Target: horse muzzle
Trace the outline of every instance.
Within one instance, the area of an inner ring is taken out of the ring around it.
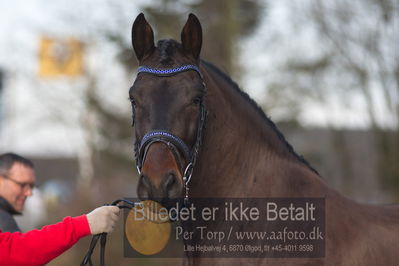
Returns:
[[[184,183],[183,176],[185,171],[184,167],[189,157],[190,151],[183,141],[177,137],[165,131],[151,131],[144,136],[140,144],[139,155],[137,165],[140,174],[140,178],[138,186],[138,195],[140,199],[151,199],[159,201],[164,201],[169,199],[178,198],[183,196]]]

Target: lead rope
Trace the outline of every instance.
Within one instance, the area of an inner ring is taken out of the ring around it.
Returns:
[[[107,237],[107,233],[102,233],[93,236],[88,250],[80,265],[82,266],[87,265],[93,266],[92,260],[91,257],[99,239],[100,239],[100,266],[105,266],[105,249]],[[107,204],[105,205],[112,206],[116,206],[120,208],[118,209],[131,209],[134,207],[134,203],[128,200],[122,199],[118,199],[109,205]],[[119,204],[122,203],[124,204]]]

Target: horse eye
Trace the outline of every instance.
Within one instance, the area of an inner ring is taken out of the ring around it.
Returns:
[[[198,96],[194,98],[193,97],[192,103],[196,105],[197,105],[201,104],[202,100],[202,97]]]

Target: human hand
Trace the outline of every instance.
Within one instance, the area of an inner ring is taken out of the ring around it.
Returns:
[[[118,219],[119,213],[119,208],[116,206],[103,206],[95,209],[91,212],[86,215],[89,225],[91,233],[92,235],[103,233],[108,233],[112,231],[113,231],[115,225]]]

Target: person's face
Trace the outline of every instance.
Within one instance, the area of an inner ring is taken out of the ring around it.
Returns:
[[[14,163],[6,175],[0,177],[0,195],[10,203],[16,211],[21,212],[24,208],[25,202],[27,198],[32,195],[32,191],[35,183],[35,174],[33,169],[20,163]]]

